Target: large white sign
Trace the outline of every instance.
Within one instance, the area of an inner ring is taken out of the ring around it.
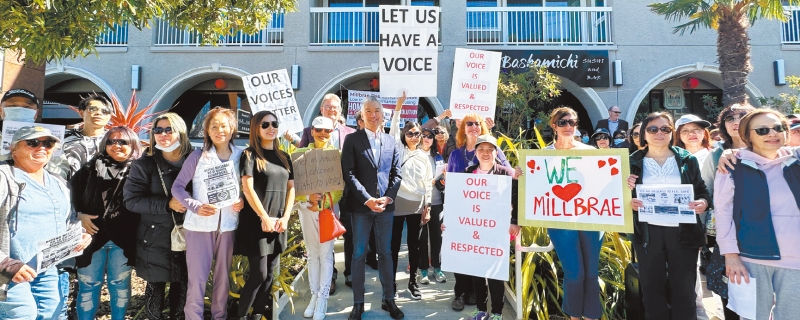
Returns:
[[[35,123],[12,121],[4,121],[2,127],[2,148],[0,148],[0,155],[8,154],[10,151],[11,144],[14,133],[20,128],[28,126],[38,126],[46,128],[50,130],[52,134],[60,139],[61,143],[56,150],[54,150],[53,156],[55,157],[60,156],[63,152],[63,146],[65,131],[65,126],[61,125],[53,125],[49,124]]]
[[[360,110],[364,99],[368,97],[372,97],[378,100],[384,108],[384,114],[385,126],[389,128],[394,109],[396,106],[397,98],[389,97],[381,97],[379,92],[365,91],[349,90],[348,95],[348,102],[346,124],[349,126],[357,126],[355,115]],[[404,103],[401,112],[400,128],[402,129],[406,121],[416,122],[419,99],[418,97],[408,97]]]
[[[432,97],[437,95],[438,48],[439,20],[439,7],[425,6],[390,6],[381,5],[380,10],[380,19],[379,28],[380,32],[379,47],[380,82],[381,96],[386,97],[400,97],[405,90],[408,96],[422,96]]]
[[[287,71],[283,69],[273,71],[241,77],[242,78],[250,107],[254,114],[260,111],[266,110],[275,113],[280,124],[279,132],[282,134],[287,131],[295,133],[302,131],[304,127],[299,110]]]
[[[441,253],[443,270],[475,276],[507,281],[509,273],[509,249],[510,237],[508,232],[510,224],[512,180],[510,176],[458,173],[448,173],[445,192],[444,221],[446,228],[444,232]]]
[[[502,52],[497,52],[456,48],[450,104],[453,119],[462,119],[466,114],[476,113],[485,118],[494,118],[495,114],[498,79],[502,56]]]

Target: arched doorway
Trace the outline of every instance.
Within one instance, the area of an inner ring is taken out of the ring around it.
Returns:
[[[44,122],[54,124],[63,124],[65,125],[74,124],[82,121],[81,116],[68,106],[75,106],[86,96],[91,93],[95,93],[102,94],[109,98],[118,99],[117,95],[111,86],[105,81],[89,71],[79,68],[60,65],[55,67],[45,69],[45,90],[43,100],[42,118]]]

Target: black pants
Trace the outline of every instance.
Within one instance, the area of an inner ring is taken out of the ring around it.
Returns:
[[[166,282],[148,282],[145,289],[145,318],[152,320],[157,320],[162,319],[162,311],[168,307],[164,305],[165,297]],[[171,282],[168,296],[169,319],[184,319],[184,313],[183,309],[186,302],[187,282]]]
[[[724,298],[721,298],[723,306],[724,305],[725,306],[723,310],[724,316],[726,320],[739,320],[740,316],[735,312],[727,307],[728,303],[728,299]]]
[[[347,276],[351,275],[351,270],[352,258],[354,249],[353,236],[353,231],[351,217],[350,213],[342,210],[340,213],[340,221],[347,232],[345,232],[343,236],[344,240],[344,248],[345,264],[344,275]],[[334,279],[338,271],[334,268]]]
[[[441,214],[443,210],[443,205],[433,205],[431,208],[431,216],[430,220],[426,225],[422,226],[419,245],[420,252],[419,263],[420,269],[428,269],[431,265],[435,268],[441,268],[441,259],[440,259],[442,240],[441,223],[442,225]],[[430,254],[428,248],[428,241],[430,241]],[[430,266],[428,259],[430,256]]]
[[[643,296],[643,302],[648,320],[665,319],[681,320],[696,319],[696,294],[694,290],[697,272],[697,253],[699,248],[684,248],[679,245],[678,227],[666,227],[649,225],[649,244],[646,249],[640,245],[635,244],[636,255],[639,262],[640,280]],[[670,294],[668,299],[667,294],[667,281],[669,282]],[[669,299],[671,308],[666,307]],[[667,271],[670,276],[667,280]]]
[[[402,243],[402,232],[405,223],[407,229],[407,233],[406,237],[408,249],[408,257],[410,268],[410,274],[409,281],[413,283],[416,279],[415,276],[418,268],[419,254],[419,240],[420,230],[421,214],[409,214],[411,215],[397,216],[394,217],[391,242],[393,265],[393,274],[396,285],[396,275],[398,264],[400,248]]]
[[[487,301],[490,293],[491,297],[491,313],[496,314],[501,314],[504,306],[504,281],[477,277],[472,277],[472,283],[476,297],[477,309],[484,312],[488,311],[487,306]]]
[[[274,277],[273,270],[279,262],[280,251],[264,256],[248,256],[249,266],[249,277],[242,289],[238,307],[238,317],[243,317],[247,316],[249,308],[253,308],[252,314],[263,314],[268,320],[272,320],[272,308],[273,302],[272,289],[272,285]]]
[[[474,293],[473,282],[473,278],[477,278],[476,277],[469,275],[457,273],[454,273],[455,282],[454,287],[454,292],[456,297],[467,294],[471,294]]]

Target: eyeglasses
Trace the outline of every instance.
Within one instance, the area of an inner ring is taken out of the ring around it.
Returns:
[[[412,132],[410,131],[405,133],[405,136],[411,138],[415,137],[419,137],[421,133],[419,132]]]
[[[599,135],[594,139],[597,140],[607,140],[610,138],[606,135]]]
[[[314,128],[314,130],[318,133],[324,132],[326,133],[330,133],[334,130],[330,129]],[[263,125],[267,122],[265,122],[261,124],[263,129]]]
[[[434,137],[434,135],[428,134],[422,134],[422,137],[428,139],[433,139]]]
[[[772,130],[773,130],[777,133],[781,133],[785,132],[787,128],[786,127],[785,125],[775,125],[774,127],[768,128],[760,128],[750,129],[756,132],[759,136],[765,136],[769,134],[771,129]]]
[[[556,121],[557,126],[560,127],[565,127],[568,125],[572,127],[573,127],[577,126],[578,122],[577,120],[571,119],[560,119]]]
[[[660,127],[653,126],[651,126],[646,128],[646,132],[653,134],[654,134],[658,133],[659,129],[662,133],[668,134],[672,132],[673,130],[673,128],[669,126],[663,126],[659,128]]]
[[[47,149],[52,149],[55,145],[57,142],[57,140],[51,139],[40,140],[36,139],[28,139],[30,140],[25,140],[26,145],[31,148],[40,148],[38,147],[43,146]]]
[[[631,137],[635,138],[639,138],[640,134],[637,132],[635,132],[631,134]]]
[[[702,129],[696,129],[690,130],[686,129],[688,130],[681,130],[680,133],[681,135],[685,135],[694,134],[698,136],[702,134],[704,130]]]
[[[102,108],[94,106],[91,107],[89,107],[85,110],[87,110],[91,113],[101,112],[104,115],[110,115],[112,111],[106,108]]]
[[[339,108],[339,106],[329,105],[324,105],[322,108],[322,109],[327,110],[338,110]]]
[[[107,142],[107,146],[126,146],[129,144],[128,141],[127,141],[123,139],[108,139]]]
[[[723,118],[723,121],[729,123],[731,123],[740,120],[748,113],[744,112],[741,112],[741,113],[729,115]]]
[[[279,125],[279,122],[277,121],[263,121],[261,124],[261,128],[264,129],[266,129],[270,127],[271,126],[276,129],[278,129]]]
[[[163,134],[161,133],[167,134],[171,134],[174,132],[172,128],[173,127],[168,127],[164,128],[160,127],[156,127],[152,129],[153,134],[158,135]]]
[[[476,121],[466,121],[465,124],[466,127],[477,126],[481,125],[480,124],[480,122]]]

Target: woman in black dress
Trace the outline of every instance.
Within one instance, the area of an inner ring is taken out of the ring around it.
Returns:
[[[238,317],[243,320],[248,319],[248,311],[252,307],[252,319],[261,319],[262,315],[272,320],[271,306],[273,301],[271,292],[273,277],[272,271],[279,261],[280,254],[286,248],[287,238],[285,233],[293,206],[295,195],[292,166],[289,155],[279,150],[277,117],[270,111],[260,111],[254,115],[251,121],[250,146],[244,151],[240,161],[240,168],[244,194],[248,203],[241,212],[239,227],[236,236],[234,253],[247,256],[250,266],[249,277],[242,290],[238,308]]]

